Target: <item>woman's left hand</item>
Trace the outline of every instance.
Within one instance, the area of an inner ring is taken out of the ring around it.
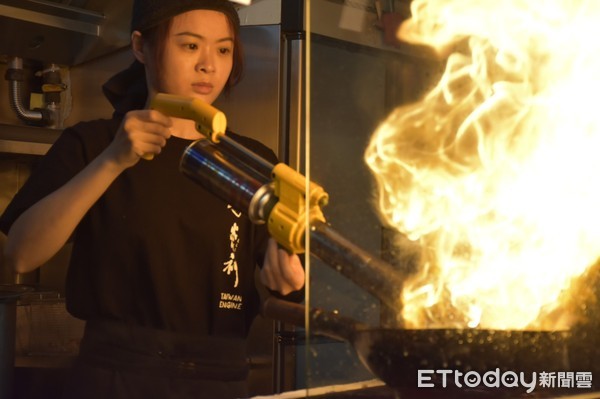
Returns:
[[[277,243],[273,238],[269,238],[266,255],[262,269],[260,271],[260,280],[266,287],[272,290],[277,291],[283,295],[286,295],[294,291],[300,290],[304,286],[305,278],[305,274],[299,257],[295,254],[291,254],[284,249],[278,247]]]

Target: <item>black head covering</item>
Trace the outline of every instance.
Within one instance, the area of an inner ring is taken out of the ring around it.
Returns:
[[[111,77],[102,87],[103,93],[112,105],[115,111],[115,115],[123,115],[131,110],[140,109],[144,108],[148,93],[146,79],[145,68],[143,64],[136,60],[127,68]]]
[[[132,13],[131,28],[132,31],[137,30],[142,32],[172,17],[185,12],[198,9],[203,9],[219,11],[225,14],[237,25],[239,25],[239,17],[235,8],[228,0],[134,0]]]

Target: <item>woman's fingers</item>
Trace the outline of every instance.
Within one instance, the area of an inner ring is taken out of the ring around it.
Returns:
[[[304,286],[305,273],[301,263],[297,255],[288,253],[286,250],[279,248],[275,240],[270,238],[268,243],[266,256],[264,264],[260,274],[262,283],[272,290],[277,291],[284,295],[300,289]]]
[[[281,274],[284,281],[286,281],[291,291],[296,291],[304,287],[305,277],[304,269],[298,255],[288,253],[287,251],[281,248],[278,248],[279,261]]]
[[[267,287],[273,290],[277,290],[277,279],[275,275],[274,266],[278,261],[277,256],[277,243],[273,239],[269,239],[268,241],[266,254],[264,263],[260,274],[262,283]]]
[[[137,162],[140,157],[151,159],[155,154],[159,154],[166,143],[171,134],[170,128],[172,124],[171,119],[158,111],[154,110],[139,110],[127,113],[117,134],[114,141],[113,141],[117,158],[127,165],[131,166]]]

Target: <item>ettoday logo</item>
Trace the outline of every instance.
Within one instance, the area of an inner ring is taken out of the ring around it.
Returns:
[[[521,372],[518,373],[513,371],[501,372],[499,368],[481,374],[475,371],[464,372],[453,370],[444,369],[440,370],[418,370],[417,386],[420,388],[435,388],[441,377],[441,387],[445,388],[450,385],[454,387],[461,388],[465,387],[472,388],[483,386],[490,388],[525,388],[527,393],[531,393],[536,387],[547,388],[591,388],[592,377],[591,372],[533,372],[529,374]]]

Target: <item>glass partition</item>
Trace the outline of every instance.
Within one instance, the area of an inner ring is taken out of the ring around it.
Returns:
[[[374,179],[364,160],[366,148],[374,131],[393,108],[419,98],[434,78],[439,77],[442,64],[427,53],[415,48],[384,43],[386,31],[373,1],[349,1],[311,0],[307,6],[307,130],[308,134],[306,160],[310,180],[322,186],[329,195],[329,204],[322,209],[329,229],[347,241],[345,246],[325,238],[333,258],[347,256],[355,251],[359,253],[354,261],[365,255],[374,257],[400,273],[407,266],[396,259],[389,243],[392,233],[383,227],[377,212]],[[350,319],[344,321],[348,326],[355,322],[376,328],[395,324],[396,316],[387,304],[396,300],[381,300],[380,287],[373,287],[368,276],[361,276],[365,268],[360,260],[355,267],[339,266],[334,262],[329,263],[317,255],[310,258],[310,281],[308,287],[307,306]],[[318,332],[321,327],[309,324],[307,355],[299,357],[300,380],[306,378],[308,388],[341,385],[352,390],[352,384],[363,382],[377,386],[376,377],[360,359],[352,339],[336,339]],[[392,6],[391,2],[380,12],[396,16],[405,4],[400,2]],[[390,293],[382,289],[386,296],[400,295],[400,287]],[[316,242],[313,236],[310,245],[314,255]]]
[[[329,193],[329,204],[323,209],[326,222],[312,218],[310,229],[310,277],[307,300],[308,340],[300,369],[309,388],[337,385],[387,389],[363,397],[395,397],[392,387],[403,387],[403,397],[423,397],[423,387],[436,387],[428,397],[510,397],[536,391],[548,398],[597,391],[600,312],[600,231],[597,227],[598,190],[590,189],[600,167],[597,155],[600,127],[597,110],[581,93],[594,91],[598,66],[596,44],[586,31],[600,9],[587,2],[549,1],[541,9],[526,2],[434,0],[307,0],[307,109],[306,172],[309,180],[322,186]],[[520,22],[510,26],[500,21],[517,16]]]

